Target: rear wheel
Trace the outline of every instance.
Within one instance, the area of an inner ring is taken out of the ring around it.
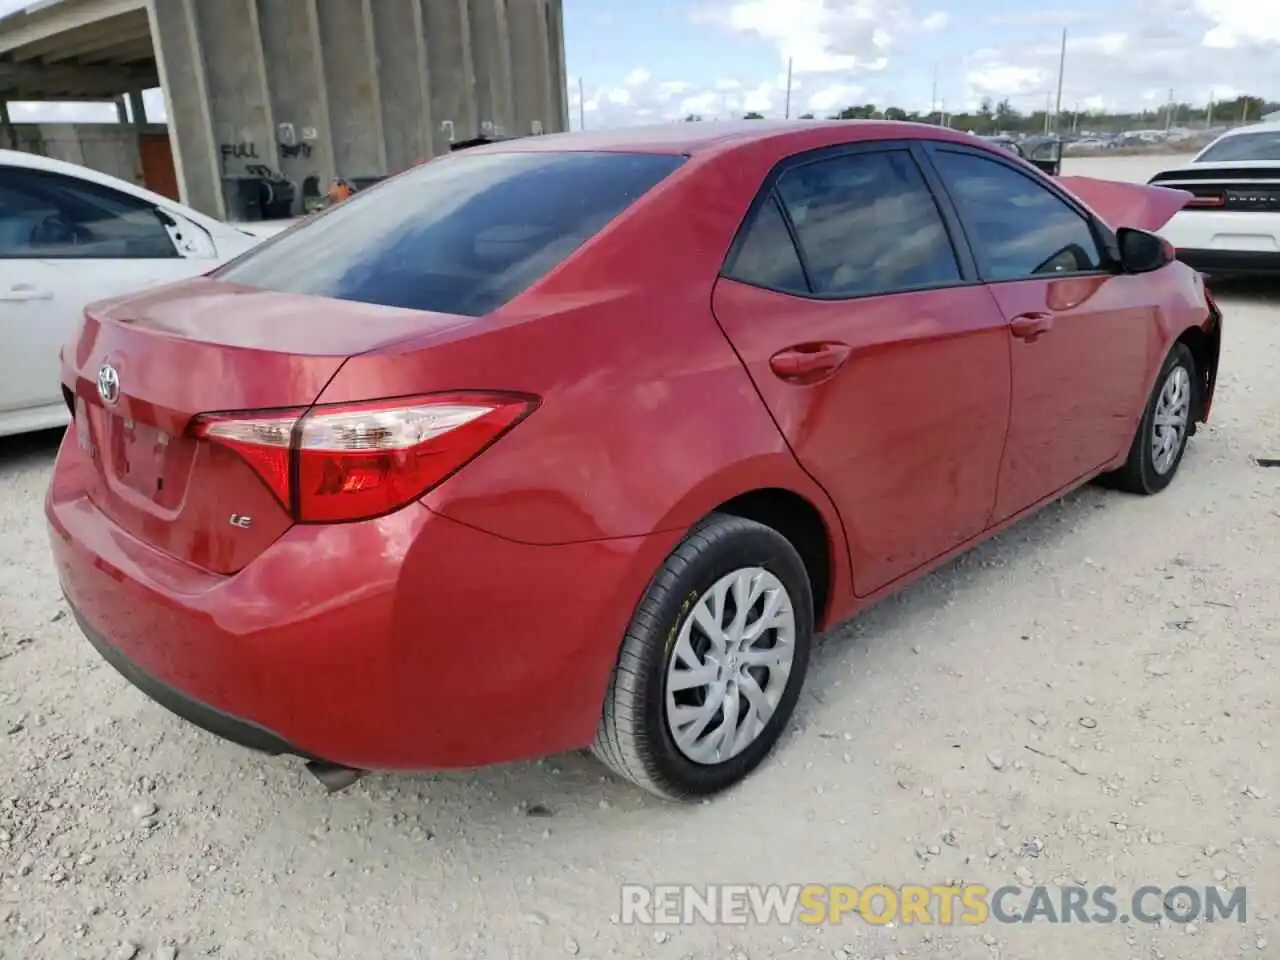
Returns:
[[[1134,493],[1148,495],[1158,493],[1171,483],[1181,463],[1191,431],[1198,402],[1196,369],[1192,353],[1185,344],[1176,343],[1168,356],[1154,387],[1124,466],[1105,478],[1111,486]]]
[[[593,752],[611,769],[649,791],[670,799],[691,799],[717,793],[746,777],[773,748],[794,709],[806,672],[813,629],[812,591],[802,560],[789,541],[773,529],[743,518],[714,514],[694,529],[665,561],[643,597],[627,631],[606,698]]]

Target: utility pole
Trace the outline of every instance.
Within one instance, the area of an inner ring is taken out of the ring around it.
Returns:
[[[1171,87],[1169,91],[1169,99],[1166,112],[1166,123],[1165,132],[1168,133],[1172,126],[1173,113],[1174,109],[1174,91]]]
[[[1071,129],[1072,134],[1075,134],[1078,130],[1078,125],[1080,117],[1080,106],[1079,101],[1076,101],[1074,105]]]
[[[1050,121],[1052,102],[1051,98],[1053,93],[1046,91],[1045,111],[1044,133],[1046,137],[1050,134]]]
[[[1243,124],[1247,122],[1248,118],[1249,101],[1246,97],[1242,102],[1241,123]]]
[[[1212,89],[1210,92],[1205,125],[1206,129],[1212,129],[1213,117],[1215,103],[1215,93]]]
[[[1054,113],[1054,127],[1056,133],[1059,125],[1058,118],[1061,112],[1067,38],[1067,29],[1064,27],[1062,34],[1057,90],[1057,94],[1056,105]]]
[[[580,131],[585,130],[585,103],[583,79],[580,75],[578,79],[579,95],[579,127]]]
[[[786,90],[785,111],[785,119],[789,119],[790,115],[792,84],[793,62],[793,58],[788,57],[788,65]]]

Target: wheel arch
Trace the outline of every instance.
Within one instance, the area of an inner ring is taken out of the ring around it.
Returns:
[[[1216,383],[1220,351],[1220,326],[1215,316],[1209,330],[1200,325],[1187,327],[1173,342],[1185,345],[1190,351],[1196,367],[1197,388],[1195,413],[1192,424],[1207,421]]]
[[[793,545],[805,566],[813,593],[815,630],[829,626],[838,603],[837,578],[843,574],[846,565],[839,561],[846,555],[842,531],[833,527],[820,509],[808,498],[790,489],[779,487],[763,487],[739,494],[717,505],[707,514],[720,513],[754,521],[775,530]]]

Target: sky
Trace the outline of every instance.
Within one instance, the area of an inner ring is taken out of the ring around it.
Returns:
[[[1200,103],[1247,93],[1280,100],[1280,0],[1075,0],[1060,7],[1017,7],[1001,0],[563,0],[571,125],[595,128],[676,120],[693,113],[707,118],[737,116],[749,111],[782,118],[787,110],[787,65],[792,64],[790,115],[831,113],[846,105],[870,102],[918,111],[975,109],[983,98],[1008,99],[1021,111],[1041,110],[1056,91],[1062,30],[1068,30],[1062,105],[1064,110],[1160,107],[1172,94],[1177,101]],[[14,105],[14,120],[92,120],[114,118],[110,105]],[[158,90],[147,92],[149,117],[163,120],[165,106]],[[27,0],[0,0],[0,15],[28,5]]]

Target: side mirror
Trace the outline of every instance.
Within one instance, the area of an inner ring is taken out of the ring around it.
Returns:
[[[1124,272],[1130,274],[1138,274],[1157,270],[1169,263],[1175,258],[1173,249],[1164,239],[1153,233],[1132,228],[1119,228],[1116,233],[1121,265]]]

